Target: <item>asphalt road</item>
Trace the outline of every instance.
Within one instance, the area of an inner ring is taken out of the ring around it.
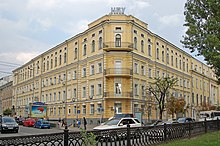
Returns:
[[[17,133],[11,132],[3,133],[1,134],[0,132],[0,137],[8,137],[21,136],[28,135],[43,134],[52,133],[59,132],[63,132],[63,129],[54,128],[48,129],[41,129],[30,127],[28,127],[22,126],[20,124],[19,128],[19,132]]]

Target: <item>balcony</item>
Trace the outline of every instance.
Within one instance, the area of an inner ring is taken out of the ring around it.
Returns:
[[[123,92],[119,93],[111,92],[105,92],[104,95],[104,97],[111,98],[124,98],[122,99],[126,98],[130,99],[133,95],[132,96],[132,92]]]
[[[109,68],[104,70],[104,75],[107,77],[116,77],[114,76],[121,77],[131,77],[133,73],[131,69],[127,68]]]
[[[107,43],[103,43],[103,50],[108,51],[132,51],[133,49],[133,43],[125,42],[105,42]]]

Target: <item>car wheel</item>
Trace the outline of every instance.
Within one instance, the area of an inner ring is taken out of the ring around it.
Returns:
[[[15,133],[18,133],[18,130],[16,130]]]
[[[50,129],[50,127],[47,128]]]

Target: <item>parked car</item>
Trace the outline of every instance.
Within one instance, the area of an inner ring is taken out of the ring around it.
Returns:
[[[23,125],[29,127],[33,127],[36,121],[34,120],[36,119],[31,118],[27,118],[27,119],[23,121]]]
[[[140,127],[142,126],[138,119],[136,118],[114,118],[110,120],[108,120],[108,121],[104,123],[99,126],[94,127],[93,129],[96,130],[103,130],[112,129],[119,128],[123,128],[127,127],[127,123],[128,125],[129,123],[130,127]]]
[[[182,117],[184,118],[180,118],[176,121],[180,123],[185,123],[194,122],[194,120],[192,118],[188,117]]]
[[[43,119],[39,119],[35,122],[34,127],[37,128],[42,128],[40,129],[46,128],[50,129],[51,125],[50,125],[49,121]]]
[[[8,117],[2,117],[0,124],[0,128],[1,132],[2,133],[6,131],[12,131],[18,133],[19,127],[14,118]]]
[[[134,118],[134,115],[132,114],[126,113],[128,114],[116,114],[112,117],[111,117],[107,120],[110,120],[114,118],[124,118],[129,117]]]
[[[167,125],[172,124],[176,124],[180,122],[174,121],[160,121],[156,123],[152,126],[162,125],[167,124]]]

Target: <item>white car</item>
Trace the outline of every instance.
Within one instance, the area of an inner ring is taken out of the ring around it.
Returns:
[[[99,126],[93,128],[93,130],[106,130],[110,129],[123,128],[127,127],[128,123],[130,126],[131,127],[141,127],[141,124],[137,118],[118,118],[120,119],[115,118],[113,119],[112,119],[104,123]]]

